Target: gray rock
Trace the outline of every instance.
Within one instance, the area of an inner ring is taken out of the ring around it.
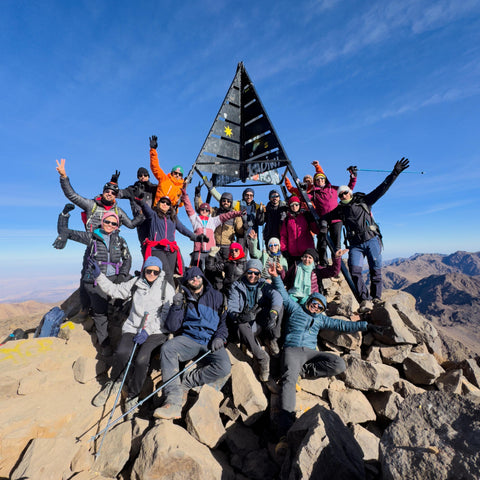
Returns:
[[[365,472],[362,458],[363,454],[351,431],[345,426],[337,414],[319,405],[311,409],[300,417],[289,430],[288,437],[288,444],[293,455],[287,458],[282,466],[281,479],[293,480],[297,479],[334,480],[365,480]]]
[[[250,366],[244,362],[238,362],[232,366],[231,374],[233,399],[235,406],[239,411],[243,421],[247,426],[255,423],[268,407],[268,402],[260,383],[256,378]]]
[[[357,350],[361,346],[362,342],[362,332],[357,332],[349,334],[340,332],[334,331],[325,330],[320,332],[319,336],[323,339],[336,346],[344,348],[348,350]]]
[[[364,461],[379,461],[379,448],[380,438],[375,435],[360,425],[357,424],[352,426],[352,429],[354,437],[362,449]]]
[[[480,407],[463,397],[453,394],[431,391],[423,394],[410,396],[401,404],[397,418],[386,430],[381,439],[380,446],[383,480],[417,480],[477,479],[480,471]]]
[[[118,424],[107,432],[100,454],[96,459],[95,464],[95,469],[106,477],[116,477],[123,468],[129,459],[132,436],[131,422],[124,422]],[[99,437],[97,448],[99,447],[102,437]]]
[[[208,447],[194,439],[187,431],[167,420],[160,420],[144,437],[139,454],[135,461],[130,480],[206,480],[220,480],[222,476],[222,467],[212,455]]]
[[[474,358],[470,358],[463,361],[461,366],[464,374],[468,381],[474,385],[480,388],[480,368],[478,364]]]
[[[440,391],[451,393],[462,394],[462,385],[463,373],[461,369],[451,370],[443,373],[435,380],[435,384]]]
[[[380,352],[380,347],[376,346],[372,346],[368,348],[367,355],[366,354],[365,360],[371,363],[383,363],[383,361]]]
[[[372,363],[362,360],[351,355],[344,355],[344,359],[347,365],[346,371],[340,376],[348,387],[365,391],[372,390],[393,390],[393,384],[399,380],[399,372],[395,368],[382,364]]]
[[[398,393],[388,391],[390,392],[372,392],[367,394],[367,397],[373,407],[377,416],[385,420],[393,420],[396,416],[398,412],[398,409],[403,400],[402,396]]]
[[[197,400],[187,413],[186,418],[187,430],[195,439],[211,448],[215,448],[222,440],[226,433],[219,415],[219,405],[223,398],[223,394],[215,389],[208,385],[203,385],[200,390]]]
[[[408,380],[415,384],[426,385],[430,385],[445,371],[437,362],[434,356],[430,354],[414,353],[412,351],[404,361],[403,365],[405,376]]]
[[[56,438],[37,438],[32,440],[21,459],[21,460],[15,467],[10,476],[11,480],[44,480],[61,479],[64,475],[69,476],[71,461],[76,452],[75,445],[75,438],[58,437]]]
[[[367,398],[361,391],[351,389],[347,389],[342,391],[328,390],[329,398],[332,408],[339,416],[345,424],[352,423],[356,424],[376,420],[375,412]]]
[[[386,347],[380,347],[380,353],[384,364],[390,365],[401,364],[412,350],[412,345],[404,344],[406,345],[398,345]]]
[[[84,356],[80,356],[73,364],[73,374],[76,381],[80,383],[87,383],[87,382],[95,379],[99,375],[107,370],[107,368],[104,362],[100,360],[97,360],[94,358]]]
[[[404,379],[400,379],[399,381],[394,384],[394,391],[400,394],[405,399],[408,395],[424,393],[425,390]]]
[[[371,313],[373,323],[377,325],[387,326],[390,327],[385,335],[378,337],[383,343],[391,345],[407,343],[410,344],[414,344],[418,343],[416,338],[408,327],[407,327],[397,311],[388,301],[385,301],[374,306],[374,307]]]

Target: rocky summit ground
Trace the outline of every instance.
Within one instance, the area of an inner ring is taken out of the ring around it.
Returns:
[[[416,310],[414,297],[406,292],[387,290],[382,301],[362,318],[387,328],[382,336],[321,332],[318,347],[342,355],[347,365],[346,371],[337,377],[317,379],[298,379],[296,419],[282,450],[275,449],[277,440],[275,422],[279,406],[278,386],[261,384],[257,379],[253,359],[234,343],[227,346],[233,371],[224,385],[206,385],[195,389],[186,396],[181,420],[155,420],[152,413],[159,403],[158,394],[148,397],[162,381],[157,359],[152,359],[152,370],[141,397],[144,401],[131,419],[121,418],[107,434],[100,451],[102,436],[92,440],[107,424],[114,402],[113,396],[104,407],[95,408],[90,401],[105,380],[109,359],[100,357],[92,340],[90,319],[73,317],[61,327],[59,338],[33,338],[9,342],[0,348],[0,478],[43,480],[59,479],[72,480],[117,479],[125,480],[190,479],[337,479],[477,479],[480,468],[480,360],[473,352],[438,332],[434,325]],[[340,278],[326,282],[330,316],[359,319],[354,313],[358,305]],[[280,359],[272,361],[272,374],[278,374]],[[120,418],[121,411],[119,406],[112,419]],[[65,302],[64,307],[74,313],[71,303]]]

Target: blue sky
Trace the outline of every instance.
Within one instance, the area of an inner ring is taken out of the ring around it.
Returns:
[[[58,181],[54,160],[65,157],[67,172],[77,192],[89,198],[97,194],[115,169],[121,170],[120,186],[133,184],[138,166],[148,166],[148,136],[158,135],[160,164],[166,171],[179,162],[188,171],[199,151],[235,73],[237,62],[243,61],[290,159],[301,176],[313,170],[309,162],[318,159],[334,184],[347,182],[346,168],[353,163],[360,168],[390,170],[401,156],[409,157],[412,171],[425,171],[425,175],[403,174],[373,209],[384,234],[385,259],[422,252],[452,253],[457,250],[478,251],[480,229],[477,210],[480,176],[480,3],[476,1],[356,1],[326,0],[217,2],[213,1],[24,1],[2,0],[0,20],[0,113],[0,243],[0,301],[77,284],[83,247],[72,242],[61,252],[50,247],[56,233],[56,219],[65,202]],[[368,192],[383,180],[386,173],[360,172],[356,190]],[[138,266],[140,257],[135,233],[123,230]],[[72,214],[71,227],[81,228],[78,208]]]

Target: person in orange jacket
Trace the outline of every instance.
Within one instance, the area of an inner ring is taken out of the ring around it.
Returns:
[[[171,200],[172,206],[176,210],[184,204],[181,203],[182,189],[184,188],[183,169],[180,165],[174,166],[169,174],[166,174],[160,166],[156,149],[158,148],[157,136],[153,135],[149,137],[150,145],[150,168],[159,183],[157,188],[153,206],[155,206],[162,197],[167,197]]]

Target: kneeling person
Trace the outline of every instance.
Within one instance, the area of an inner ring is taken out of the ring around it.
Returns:
[[[132,305],[129,315],[122,328],[122,337],[114,354],[111,375],[111,379],[94,398],[92,403],[96,406],[104,405],[109,395],[117,393],[120,387],[122,374],[129,360],[134,344],[138,345],[139,349],[133,361],[133,369],[129,374],[126,382],[127,390],[127,398],[124,409],[129,410],[138,400],[138,396],[142,389],[147,375],[152,352],[167,340],[167,332],[163,326],[174,296],[174,288],[165,278],[165,273],[161,271],[162,263],[157,257],[150,256],[144,263],[141,277],[135,277],[126,282],[116,284],[109,280],[100,270],[94,261],[90,262],[95,270],[97,284],[104,293],[111,297],[125,300],[132,296]],[[143,328],[140,328],[144,317],[146,318]]]
[[[224,347],[227,339],[226,315],[224,298],[222,294],[213,288],[204,275],[200,268],[195,266],[188,269],[183,277],[180,292],[175,295],[164,326],[172,333],[177,335],[164,344],[161,351],[161,367],[163,380],[167,381],[176,375],[179,371],[179,363],[189,361],[211,350],[211,353],[195,366],[184,374],[182,379],[178,377],[164,388],[165,400],[162,407],[156,409],[153,417],[168,419],[181,418],[183,392],[193,387],[216,382],[230,373],[231,365],[228,355]]]

